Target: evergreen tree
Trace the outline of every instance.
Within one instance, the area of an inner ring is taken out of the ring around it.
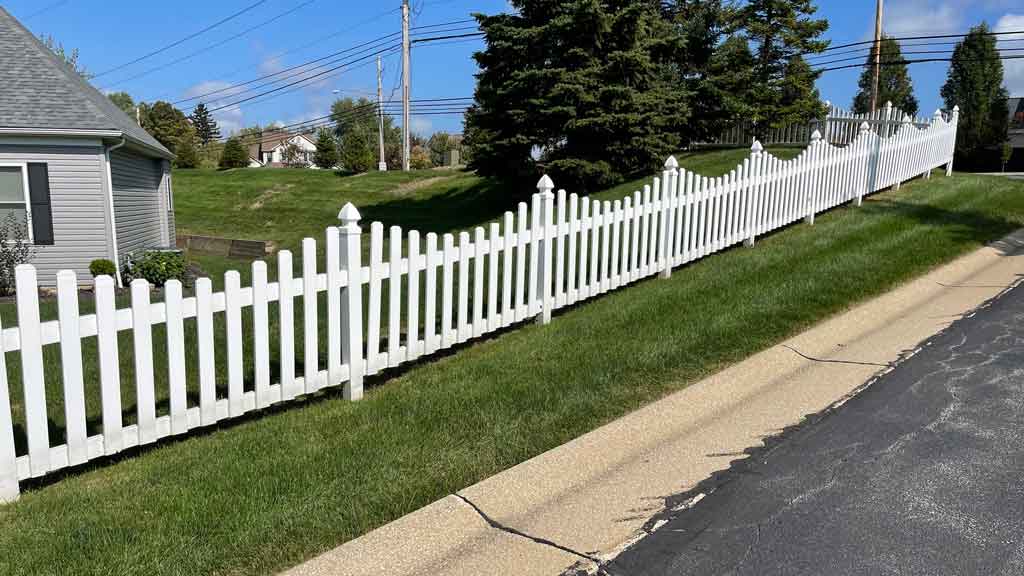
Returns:
[[[199,103],[195,108],[189,117],[195,130],[197,138],[204,146],[214,141],[219,140],[221,136],[218,124],[209,111],[204,103]]]
[[[379,121],[376,103],[364,98],[356,100],[347,97],[335,101],[331,108],[331,116],[335,126],[334,130],[339,143],[339,153],[342,157],[342,164],[344,165],[345,149],[361,151],[354,157],[361,157],[364,146],[373,154],[372,168],[377,165],[379,130]],[[389,166],[401,166],[402,141],[401,130],[396,126],[392,117],[384,114],[385,160]],[[354,144],[346,141],[351,137],[358,137],[366,140],[365,144]]]
[[[454,141],[449,133],[441,131],[432,134],[427,143],[427,147],[429,150],[431,164],[434,166],[444,166],[446,154],[450,149],[454,148]]]
[[[918,102],[913,93],[913,87],[899,42],[889,36],[883,36],[880,45],[879,59],[881,63],[879,70],[879,76],[877,106],[882,107],[887,102],[891,102],[895,108],[913,117],[918,113]],[[855,113],[862,114],[870,112],[874,78],[874,60],[877,47],[873,45],[858,82],[858,92],[854,98],[852,108]]]
[[[361,123],[355,123],[346,129],[345,136],[342,140],[340,151],[340,159],[342,167],[347,171],[357,173],[367,172],[376,165],[375,147],[370,145],[370,137],[365,125]]]
[[[721,0],[667,0],[662,4],[665,15],[683,37],[683,49],[678,52],[676,81],[693,94],[690,103],[692,111],[685,135],[690,141],[704,141],[721,133],[723,129],[735,122],[746,105],[744,95],[751,85],[750,79],[753,63],[746,40],[730,35],[734,11],[731,4],[726,4]]]
[[[940,91],[948,110],[958,105],[960,109],[956,148],[957,165],[973,169],[997,169],[999,155],[998,148],[1006,140],[1009,118],[1007,90],[1003,86],[1003,67],[996,44],[996,38],[990,34],[990,29],[984,23],[971,29],[967,36],[955,47],[949,68],[947,79]]]
[[[223,169],[242,168],[248,166],[249,161],[248,156],[248,152],[241,142],[237,137],[232,137],[227,140],[224,146],[219,163],[219,168]]]
[[[195,168],[199,166],[199,157],[195,145],[195,137],[194,133],[190,131],[182,136],[177,143],[175,153],[175,158],[173,163],[176,168]]]
[[[337,147],[334,137],[329,130],[322,128],[318,133],[318,137],[316,143],[316,151],[313,158],[313,164],[322,169],[330,169],[335,167],[338,163],[339,159]]]
[[[486,40],[486,48],[474,55],[480,69],[474,103],[466,115],[466,135],[473,149],[472,167],[483,175],[507,179],[534,178],[543,166],[561,185],[592,190],[659,167],[668,155],[679,150],[690,114],[688,90],[678,82],[678,65],[684,42],[678,29],[662,16],[659,4],[648,0],[512,0],[514,12],[492,16],[476,15]]]
[[[791,61],[800,54],[822,52],[829,43],[819,38],[828,28],[828,20],[812,18],[817,9],[810,0],[750,0],[737,11],[737,24],[744,29],[745,36],[755,46],[754,83],[750,94],[753,118],[757,132],[762,134],[770,127],[817,117],[823,113],[823,104],[812,100],[813,83],[817,76],[805,63]]]

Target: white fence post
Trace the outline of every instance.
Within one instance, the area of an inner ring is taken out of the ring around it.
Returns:
[[[674,156],[669,156],[665,163],[665,169],[663,173],[663,184],[665,191],[662,196],[662,212],[665,216],[662,220],[666,230],[661,248],[662,267],[659,275],[662,279],[671,277],[673,261],[671,254],[670,246],[673,242],[672,232],[679,233],[674,231],[674,202],[677,196],[676,192],[678,169],[678,162]]]
[[[341,303],[342,349],[342,362],[349,366],[349,378],[343,389],[343,397],[349,400],[360,400],[363,395],[363,380],[364,368],[362,348],[362,296],[361,231],[359,226],[360,214],[354,205],[347,203],[338,214],[341,224],[339,228],[340,246],[340,266],[347,275],[347,283]]]
[[[552,264],[552,249],[553,215],[554,185],[550,177],[544,174],[537,184],[540,201],[540,217],[538,229],[531,231],[531,235],[540,234],[541,241],[539,249],[540,258],[539,267],[537,296],[540,300],[540,307],[541,313],[538,317],[538,321],[543,324],[547,324],[551,322],[552,300],[552,284],[551,280]]]
[[[953,161],[955,153],[956,138],[958,126],[959,106],[955,105],[952,111],[952,115],[950,119],[951,130],[952,134],[948,136],[948,161],[945,168],[946,176],[951,176],[953,167]]]
[[[814,225],[816,207],[814,200],[816,197],[816,189],[820,184],[818,177],[820,154],[822,143],[822,137],[820,131],[815,131],[811,136],[811,140],[808,151],[809,155],[807,163],[807,172],[804,176],[804,191],[803,205],[805,212],[804,220],[806,224]]]
[[[864,157],[862,161],[864,165],[863,183],[856,186],[857,191],[856,206],[861,206],[863,201],[863,196],[872,192],[874,168],[874,163],[877,157],[877,146],[869,146],[868,138],[870,138],[870,125],[865,121],[860,125],[858,138]]]
[[[10,401],[10,391],[8,385],[4,346],[4,339],[0,337],[0,503],[12,502],[18,499],[19,493],[19,486],[12,415]],[[0,336],[4,332],[0,322]]]
[[[756,209],[759,192],[760,187],[764,179],[762,177],[763,151],[763,147],[759,141],[755,139],[752,144],[750,161],[751,171],[748,175],[749,182],[747,196],[746,211],[747,235],[744,240],[743,245],[749,247],[754,246],[757,226],[755,219],[757,216]]]

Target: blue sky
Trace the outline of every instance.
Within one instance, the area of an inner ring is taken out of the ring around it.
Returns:
[[[237,101],[233,85],[363,43],[400,30],[399,1],[359,2],[328,0],[267,0],[236,18],[160,54],[95,79],[92,83],[107,91],[126,90],[137,100],[177,100],[216,90],[225,90],[206,99],[212,107]],[[3,6],[37,34],[51,34],[68,48],[79,48],[81,61],[92,73],[104,72],[178,40],[252,4],[258,0],[179,1],[163,3],[116,0],[12,0]],[[234,105],[215,113],[226,132],[245,125],[298,122],[326,114],[339,89],[343,95],[360,96],[375,92],[376,73],[372,59],[323,76],[295,90],[283,90],[274,97]],[[1024,30],[1024,7],[1019,0],[889,0],[886,4],[884,31],[897,36],[962,32],[982,20],[1004,30]],[[422,44],[413,48],[412,90],[414,99],[472,96],[475,66],[470,54],[483,45],[478,39]],[[836,45],[868,39],[873,31],[874,0],[818,0],[819,14],[831,22],[827,36]],[[473,12],[495,13],[507,9],[505,0],[413,0],[414,27],[465,19]],[[945,62],[913,65],[910,69],[923,115],[941,105],[938,92],[947,72]],[[822,97],[842,106],[850,106],[859,70],[827,72],[819,82]],[[459,116],[414,116],[413,130],[424,134],[436,130],[461,131]],[[1024,95],[1024,62],[1005,61],[1008,86],[1013,94]],[[397,85],[400,62],[397,54],[385,58],[384,91],[387,98]],[[220,46],[177,63],[172,62],[220,41]],[[292,9],[290,13],[249,33],[240,33]],[[137,78],[131,78],[159,66],[167,67]],[[181,103],[186,110],[192,103]]]

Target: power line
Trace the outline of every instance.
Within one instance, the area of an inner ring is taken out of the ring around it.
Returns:
[[[148,53],[135,59],[100,73],[96,74],[93,78],[97,78],[139,62],[166,51],[215,28],[265,3],[268,0],[257,0],[256,2],[198,31],[188,35],[163,47]]]
[[[393,33],[388,35],[379,37],[340,51],[312,60],[288,67],[282,70],[264,75],[250,80],[232,85],[228,87],[215,90],[187,98],[181,99],[171,103],[176,104],[204,98],[212,95],[235,90],[240,87],[244,86],[296,70],[303,69],[300,73],[309,71],[313,69],[306,69],[309,65],[336,57],[340,55],[349,53],[355,50],[390,39],[399,33]],[[264,84],[268,85],[274,82],[296,76],[292,75]]]
[[[238,87],[248,85],[293,71],[303,69],[298,73],[283,77],[265,84],[260,87],[270,86],[276,82],[338,62],[336,60],[308,69],[308,65],[338,57],[339,56],[373,44],[379,44],[401,34],[397,32],[369,40],[352,47],[329,54],[325,56],[297,64],[276,72],[268,74],[240,83],[194,96],[173,101],[172,105],[206,98],[212,95],[232,92],[231,96],[238,96],[234,92]],[[416,29],[441,28],[452,25],[466,22],[466,20],[446,22],[416,27]],[[253,89],[250,89],[242,92],[248,92]],[[386,14],[396,11],[392,10]]]
[[[911,54],[945,54],[951,56],[953,51],[946,49],[944,50],[939,50],[903,51],[900,55]],[[860,60],[864,58],[862,54],[861,56],[857,56],[813,63],[816,66],[822,66],[830,64],[852,61]],[[1004,51],[1024,51],[1024,48],[997,48],[997,50]]]
[[[22,17],[22,21],[26,21],[29,20],[68,3],[71,0],[60,0],[42,8],[23,18]]]
[[[425,38],[419,38],[411,40],[411,43],[419,43],[430,42],[440,40],[454,39],[458,38],[479,37],[484,35],[483,31],[475,33],[470,33],[454,35],[437,36]]]
[[[820,51],[807,51],[797,54],[798,56],[814,55],[839,49],[867,45],[872,45],[876,42],[873,40],[868,40],[833,46],[831,46]],[[894,37],[887,37],[888,39],[897,40],[914,40],[946,38],[959,38],[967,36],[970,32],[966,33],[954,34],[912,36]],[[978,32],[978,34],[997,36],[1000,35],[1024,34],[1024,30],[1006,31],[997,32],[991,31],[982,33]]]
[[[953,58],[924,58],[920,59],[905,59],[879,62],[880,65],[898,65],[933,62],[951,62]],[[996,60],[1009,60],[1024,59],[1024,55],[1010,55],[1006,56],[1001,56],[994,58],[984,58],[966,59],[960,60],[966,62],[986,62]],[[860,64],[853,64],[819,69],[813,70],[818,73],[837,70],[869,66],[875,65],[862,63]]]
[[[810,65],[820,64],[811,60],[814,60],[851,54],[861,53],[859,57],[865,57],[869,55],[871,50],[873,50],[873,46],[868,46],[844,51],[832,54],[823,54],[806,59]],[[957,41],[942,41],[940,42],[920,42],[900,43],[901,50],[908,47],[949,45],[950,46],[961,43]],[[1012,39],[997,39],[996,43],[1024,42],[1024,38],[1014,38]]]
[[[199,49],[179,58],[129,77],[118,81],[101,89],[104,89],[123,84],[127,82],[147,76],[153,73],[188,60],[202,53],[215,49],[293,13],[315,2],[317,0],[307,0],[260,23],[245,29],[229,37]]]

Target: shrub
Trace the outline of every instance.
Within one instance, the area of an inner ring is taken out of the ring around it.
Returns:
[[[114,262],[108,259],[94,259],[89,266],[89,271],[94,278],[102,275],[115,276],[116,274],[116,266]]]
[[[184,257],[180,252],[170,251],[148,251],[132,261],[125,272],[127,282],[137,278],[142,278],[157,286],[163,286],[167,280],[173,279],[184,280],[186,265]]]
[[[15,269],[17,265],[29,263],[35,254],[35,250],[29,239],[27,218],[17,216],[15,212],[9,212],[0,224],[0,295],[12,295],[15,291]]]

